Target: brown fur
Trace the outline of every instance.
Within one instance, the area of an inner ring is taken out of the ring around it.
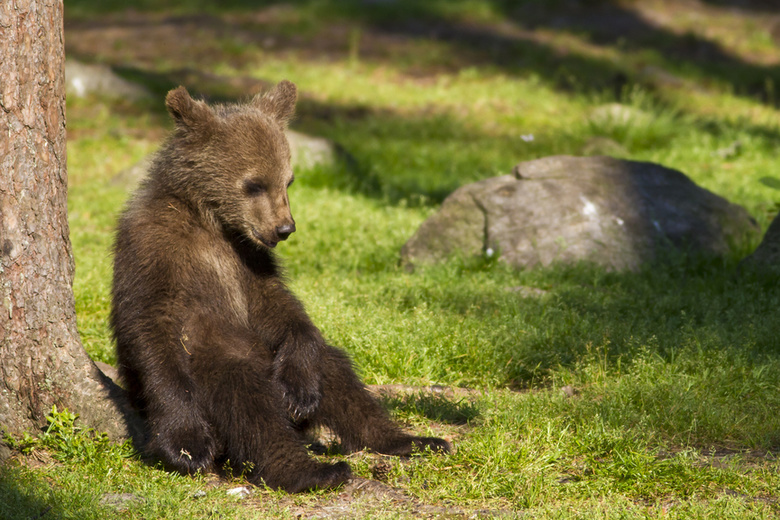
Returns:
[[[174,133],[158,155],[148,177],[121,216],[115,246],[112,323],[117,343],[119,370],[135,406],[142,411],[148,426],[147,450],[171,468],[183,472],[205,471],[225,461],[248,468],[250,480],[293,492],[342,484],[351,474],[347,463],[325,464],[311,459],[304,446],[303,431],[310,426],[325,425],[339,435],[344,452],[366,448],[383,453],[405,455],[425,447],[447,452],[451,447],[444,439],[412,437],[398,428],[358,380],[345,353],[327,344],[283,281],[272,249],[295,230],[286,191],[293,178],[284,127],[293,114],[297,91],[292,83],[282,82],[268,93],[242,105],[211,106],[192,99],[182,86],[170,92],[165,102],[176,124]]]

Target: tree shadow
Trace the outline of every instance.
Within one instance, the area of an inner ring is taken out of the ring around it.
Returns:
[[[424,417],[433,421],[455,425],[465,425],[480,417],[479,407],[473,402],[465,398],[455,399],[425,391],[404,395],[386,396],[381,400],[385,406],[397,414],[412,414]]]
[[[5,520],[27,520],[33,518],[44,518],[48,515],[53,518],[61,516],[59,499],[54,504],[51,490],[46,483],[18,467],[13,467],[4,463],[0,468],[0,513]]]
[[[506,21],[500,24],[453,20],[439,2],[343,2],[300,0],[293,4],[312,9],[308,16],[323,15],[303,36],[295,28],[312,22],[286,19],[272,9],[284,9],[284,3],[273,0],[262,2],[263,11],[247,0],[225,3],[179,0],[147,4],[146,9],[164,11],[164,16],[146,16],[141,9],[123,16],[124,4],[97,4],[92,0],[75,0],[71,6],[112,13],[106,17],[73,19],[65,27],[76,32],[69,54],[94,60],[97,41],[101,59],[113,64],[126,77],[144,83],[160,100],[168,89],[182,83],[211,101],[228,101],[243,98],[268,87],[269,83],[240,73],[244,64],[266,51],[265,41],[271,38],[276,55],[304,52],[313,61],[346,58],[354,45],[359,56],[381,63],[398,64],[409,73],[434,76],[444,71],[457,72],[473,67],[487,67],[512,76],[536,75],[565,92],[604,94],[623,100],[630,85],[639,83],[662,99],[666,92],[657,88],[662,85],[696,89],[714,80],[735,91],[774,104],[774,85],[780,84],[780,69],[747,63],[718,44],[693,34],[677,34],[642,17],[639,12],[610,1],[537,3],[484,0]],[[556,154],[580,154],[584,144],[582,135],[556,135],[553,145],[540,139],[531,146],[519,146],[516,133],[466,130],[453,114],[429,112],[413,115],[357,104],[332,105],[304,93],[298,112],[297,127],[338,141],[353,155],[335,171],[316,172],[309,177],[314,182],[384,198],[393,202],[439,203],[459,185],[510,170],[518,161]],[[633,53],[649,52],[657,56],[639,71],[615,59],[557,45],[553,39],[541,37],[540,29],[569,35],[596,46],[609,46]],[[443,173],[435,178],[421,178],[405,144],[415,145],[426,139],[444,144],[439,151],[431,148],[432,165]],[[747,132],[763,139],[778,140],[778,130],[768,124],[741,123]],[[433,42],[443,48],[427,57],[409,57],[420,49],[403,46],[408,42]],[[393,171],[378,171],[372,163],[376,152],[392,153],[397,157],[388,159]],[[161,34],[167,37],[143,52],[141,61],[122,59],[127,47],[132,57]],[[197,41],[216,41],[194,51],[182,43],[191,32]],[[225,59],[234,64],[238,74],[213,74]],[[699,121],[703,129],[715,136],[722,134],[722,124]],[[383,141],[384,146],[369,149],[362,137]],[[177,64],[175,68],[149,61],[158,58]],[[88,33],[97,27],[105,30],[99,38]],[[151,105],[159,113],[165,112],[162,102]],[[464,160],[461,153],[448,153],[457,148],[458,152],[473,150]],[[362,136],[351,143],[349,134]],[[80,37],[87,38],[83,45],[76,44]],[[219,16],[222,9],[234,15]]]
[[[415,38],[425,38],[446,43],[461,62],[459,66],[478,66],[491,65],[511,74],[536,73],[560,88],[597,91],[611,89],[619,96],[626,84],[637,83],[649,88],[665,86],[690,88],[689,80],[706,84],[713,81],[730,87],[736,94],[758,99],[766,103],[776,104],[775,87],[780,79],[780,67],[749,63],[718,43],[690,31],[680,34],[646,18],[636,9],[624,7],[613,1],[572,2],[563,7],[552,1],[547,9],[534,2],[511,2],[504,0],[491,0],[490,4],[508,21],[501,25],[451,21],[432,5],[418,18],[377,20],[377,16],[365,16],[372,30]],[[585,52],[555,44],[554,40],[540,35],[539,30],[547,30],[576,37],[596,46],[597,50]],[[639,68],[623,65],[611,58],[599,58],[600,50],[609,47],[644,57],[636,61],[647,63]]]
[[[287,3],[271,0],[260,3],[238,0],[226,4],[207,1],[177,0],[146,5],[146,10],[178,12],[182,14],[148,18],[137,14],[101,19],[75,19],[66,24],[66,30],[83,29],[103,24],[140,31],[162,25],[168,27],[162,34],[175,33],[188,26],[208,30],[212,37],[232,40],[233,61],[248,49],[268,50],[268,42],[272,42],[272,52],[305,52],[315,59],[343,58],[350,53],[379,61],[398,62],[397,51],[412,63],[410,71],[422,74],[460,70],[470,67],[492,67],[511,75],[535,74],[566,91],[612,91],[619,97],[627,84],[639,84],[651,89],[661,86],[706,88],[708,83],[722,84],[741,95],[776,104],[775,88],[780,82],[780,67],[750,63],[721,44],[693,32],[677,32],[643,16],[638,8],[629,8],[611,0],[539,3],[530,1],[486,0],[484,4],[504,20],[499,23],[454,19],[441,2],[385,2],[300,0],[292,4],[308,11],[311,21],[302,21],[294,17],[273,16],[220,17],[220,12],[256,13],[283,9]],[[124,4],[100,4],[92,0],[73,0],[70,7],[77,12],[89,11],[117,13],[125,10]],[[445,46],[446,52],[424,57],[415,49],[403,49],[403,40],[427,41]],[[181,59],[196,59],[199,67],[210,67],[225,59],[224,48],[213,54],[199,49],[196,56],[182,54]],[[737,12],[768,9],[769,2],[709,1],[709,5],[730,6]],[[578,49],[572,42],[560,43],[550,33],[582,40],[591,49]],[[603,52],[609,48],[635,56],[633,65]],[[141,33],[135,45],[146,46],[162,33]],[[173,48],[161,49],[161,59]]]
[[[471,280],[479,280],[486,268],[476,259],[451,260],[449,270],[455,269],[459,284],[436,283],[423,290],[412,286],[404,297],[410,309],[425,302],[437,312],[483,320],[487,329],[516,321],[516,327],[526,332],[516,337],[511,328],[495,336],[496,352],[495,365],[484,370],[502,369],[510,386],[526,387],[544,379],[551,371],[561,367],[571,367],[586,356],[591,349],[602,349],[605,361],[629,365],[646,347],[666,359],[683,346],[697,345],[703,348],[733,348],[757,359],[780,359],[780,345],[776,342],[780,325],[775,319],[777,274],[758,269],[736,270],[736,261],[704,256],[696,257],[670,251],[668,257],[644,265],[639,272],[608,272],[604,268],[584,262],[574,265],[559,264],[507,275],[507,267],[486,267],[508,286],[501,290],[492,285],[483,289]],[[545,289],[538,294],[512,290],[511,283],[533,288],[540,282]],[[436,276],[437,268],[429,269],[422,276]]]
[[[292,128],[334,140],[337,146],[339,160],[335,163],[299,172],[298,178],[303,185],[333,189],[380,199],[392,204],[436,206],[461,185],[494,176],[499,172],[509,172],[519,162],[551,155],[580,155],[589,139],[601,135],[599,129],[575,127],[568,132],[559,130],[545,139],[540,136],[531,146],[522,142],[511,129],[483,131],[468,125],[447,110],[430,109],[414,114],[360,103],[335,103],[323,101],[314,93],[302,91]],[[142,85],[152,93],[151,98],[140,102],[140,107],[167,119],[163,100],[168,90],[182,84],[194,95],[212,103],[241,101],[269,88],[272,82],[246,75],[223,75],[192,68],[184,68],[162,71],[120,64],[112,69],[125,78]],[[780,142],[780,132],[774,125],[744,122],[739,122],[739,130],[761,142]],[[719,121],[698,120],[676,123],[674,133],[679,132],[682,124],[695,125],[698,130],[720,139],[731,131]],[[642,139],[642,146],[651,148],[671,137],[662,135],[656,139]],[[424,155],[424,165],[420,165],[418,155]],[[621,139],[610,134],[607,138]]]
[[[705,4],[710,4],[714,6],[731,8],[738,12],[743,11],[755,11],[761,13],[771,14],[780,13],[780,7],[775,0],[702,0]]]

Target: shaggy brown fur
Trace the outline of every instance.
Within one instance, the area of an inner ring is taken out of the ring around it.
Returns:
[[[404,455],[425,447],[445,452],[451,448],[443,439],[410,436],[397,427],[360,382],[343,352],[327,344],[296,298],[286,287],[271,249],[295,231],[286,190],[294,178],[284,129],[295,108],[296,87],[283,81],[266,94],[241,105],[211,106],[192,99],[182,86],[170,92],[165,101],[177,127],[157,157],[149,175],[120,218],[115,246],[112,323],[117,343],[120,372],[135,406],[144,414],[148,428],[147,450],[173,469],[187,473],[210,469],[228,460],[249,470],[249,480],[292,492],[339,485],[351,476],[347,463],[327,464],[314,461],[304,448],[303,431],[310,426],[325,425],[339,435],[344,452],[366,448],[382,453]]]

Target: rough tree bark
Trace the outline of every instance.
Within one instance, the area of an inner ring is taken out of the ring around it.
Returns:
[[[46,424],[45,417],[54,404],[78,413],[84,423],[106,432],[114,439],[127,438],[128,428],[121,401],[121,392],[97,369],[84,350],[77,332],[72,287],[74,265],[69,238],[67,210],[63,20],[63,0],[1,0],[0,5],[0,166],[0,427],[12,433],[34,430]]]

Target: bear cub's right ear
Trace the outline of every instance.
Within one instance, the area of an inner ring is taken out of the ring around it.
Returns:
[[[214,119],[214,114],[209,106],[205,102],[193,100],[184,86],[180,86],[173,90],[169,91],[166,97],[166,107],[176,123],[178,127],[194,129],[207,125]]]
[[[259,94],[253,99],[252,103],[261,110],[272,117],[283,127],[287,126],[294,113],[297,96],[297,87],[291,82],[287,80],[283,80],[264,94]]]

